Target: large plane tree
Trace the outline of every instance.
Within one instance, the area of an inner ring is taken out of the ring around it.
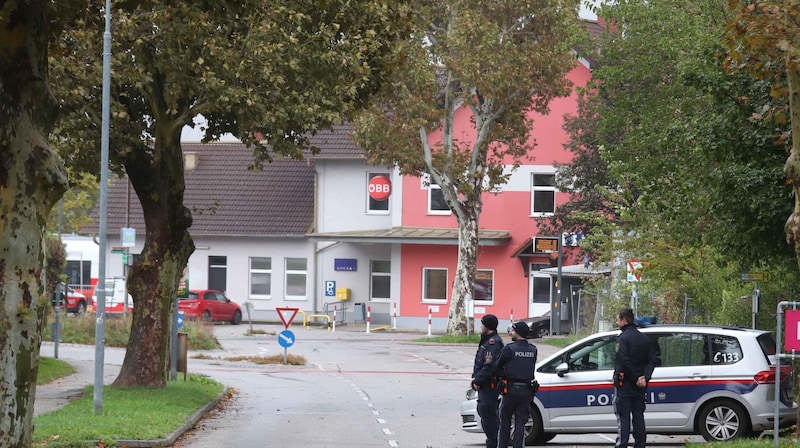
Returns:
[[[63,164],[49,144],[49,136],[56,121],[57,105],[48,87],[48,44],[53,26],[51,1],[1,1],[0,6],[0,305],[0,414],[0,447],[29,447],[32,442],[32,424],[41,337],[45,314],[49,301],[45,296],[45,273],[46,261],[45,224],[51,209],[67,188],[67,177]]]
[[[479,222],[484,194],[506,182],[509,168],[518,166],[533,150],[531,112],[547,113],[550,100],[570,93],[570,84],[565,76],[576,63],[573,47],[580,32],[579,0],[556,1],[546,0],[447,0],[426,2],[416,10],[413,35],[397,49],[405,58],[370,110],[357,121],[356,137],[376,163],[398,166],[402,174],[418,176],[426,174],[440,187],[446,202],[457,220],[459,232],[457,265],[448,317],[447,334],[466,333],[466,302],[473,295],[477,255]],[[473,127],[458,130],[454,125],[457,115],[465,112],[471,114]],[[442,138],[429,140],[429,136],[438,132]]]
[[[164,387],[170,318],[179,279],[194,248],[189,231],[193,220],[189,209],[184,206],[184,170],[180,139],[182,128],[200,113],[207,119],[206,140],[230,132],[254,147],[254,166],[269,160],[275,154],[299,156],[308,145],[307,136],[349,117],[383,81],[383,74],[393,59],[392,43],[405,33],[404,2],[365,0],[298,1],[248,0],[237,2],[159,0],[138,2],[132,7],[114,11],[113,29],[110,156],[114,169],[127,174],[144,211],[145,244],[128,277],[128,288],[135,300],[130,340],[116,386]],[[69,149],[65,154],[72,164],[90,166],[96,163],[96,153],[85,151],[99,139],[103,10],[95,3],[85,2],[79,18],[60,39],[53,74],[55,91],[63,98],[62,105],[66,117],[58,131]]]

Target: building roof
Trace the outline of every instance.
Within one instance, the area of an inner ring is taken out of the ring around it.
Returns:
[[[335,126],[330,130],[322,131],[309,138],[311,144],[319,148],[321,153],[311,155],[307,155],[310,159],[366,159],[366,153],[359,147],[358,147],[352,137],[353,127],[349,122],[341,125]]]
[[[186,169],[184,204],[192,211],[193,223],[190,232],[193,236],[291,236],[302,237],[313,228],[314,199],[314,171],[307,161],[280,159],[264,164],[263,171],[252,171],[247,168],[253,161],[253,150],[240,143],[219,143],[199,144],[182,144],[184,155],[192,153],[196,156],[197,164],[194,169]],[[137,229],[137,233],[143,234],[145,226],[140,204],[133,188],[127,188],[128,182],[124,179],[114,179],[108,190],[107,215],[107,234],[118,234],[120,227],[131,227]],[[97,207],[92,215],[97,218],[99,211]],[[128,201],[131,209],[128,214]]]
[[[317,233],[307,234],[312,240],[323,241],[353,242],[362,243],[388,243],[458,245],[458,229],[450,228],[437,228],[409,227],[395,227],[387,229]],[[479,233],[479,246],[495,246],[506,245],[510,240],[510,233],[505,230],[493,230],[481,229]]]

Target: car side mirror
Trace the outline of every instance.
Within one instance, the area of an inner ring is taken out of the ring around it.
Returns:
[[[562,363],[558,365],[555,369],[555,373],[560,377],[562,377],[567,373],[569,372],[569,367],[567,363],[563,362]]]

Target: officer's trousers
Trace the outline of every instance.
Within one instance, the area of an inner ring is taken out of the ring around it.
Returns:
[[[645,390],[637,387],[635,391],[626,387],[620,388],[615,388],[614,403],[614,410],[617,417],[618,431],[615,448],[627,448],[631,433],[634,438],[634,448],[645,448],[646,442],[646,431],[644,417],[644,413],[646,405],[645,400]]]
[[[487,385],[478,389],[478,395],[477,410],[480,417],[483,430],[486,435],[486,448],[498,448],[498,431],[499,427],[498,404],[499,391],[498,387],[491,387]]]
[[[525,428],[530,416],[530,407],[533,394],[531,388],[519,387],[509,387],[507,393],[504,393],[500,406],[500,431],[498,437],[498,446],[503,448],[508,446],[512,417],[514,421],[513,448],[524,448]]]

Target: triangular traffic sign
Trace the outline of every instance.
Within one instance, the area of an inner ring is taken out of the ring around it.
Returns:
[[[279,316],[286,329],[288,329],[299,310],[299,308],[275,308]]]

